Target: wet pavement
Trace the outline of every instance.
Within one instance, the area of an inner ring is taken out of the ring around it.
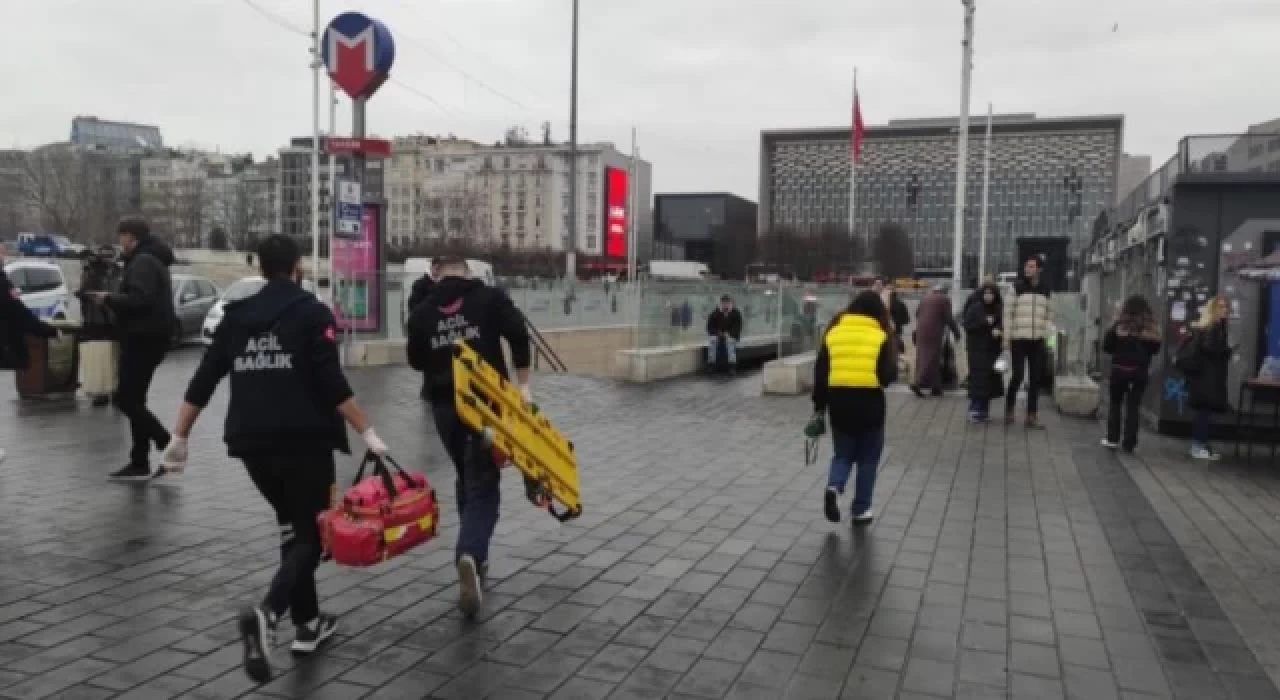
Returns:
[[[538,377],[538,402],[578,444],[587,513],[565,526],[525,504],[518,478],[504,479],[504,506],[482,621],[464,624],[454,606],[452,477],[407,369],[374,369],[352,373],[358,393],[401,462],[425,470],[438,488],[446,514],[440,539],[381,567],[357,572],[323,566],[322,605],[341,616],[339,635],[325,653],[297,663],[279,649],[276,679],[256,689],[243,674],[232,616],[241,605],[259,600],[278,557],[274,522],[239,465],[226,458],[219,438],[226,397],[221,392],[192,437],[192,463],[182,481],[122,486],[103,479],[126,458],[125,423],[108,408],[17,403],[10,385],[0,389],[0,442],[10,454],[0,466],[0,698],[379,698],[815,698],[1280,698],[1268,673],[1280,669],[1275,573],[1280,566],[1280,484],[1269,466],[1193,466],[1176,442],[1146,437],[1137,457],[1120,458],[1099,448],[1095,426],[1046,414],[1047,431],[968,427],[959,399],[923,400],[892,393],[889,447],[877,488],[876,524],[862,530],[826,523],[819,507],[829,441],[818,464],[804,467],[799,430],[809,411],[804,398],[760,398],[758,379],[682,382],[635,388],[575,377]],[[197,354],[184,350],[163,366],[153,396],[162,419],[169,421]],[[349,480],[355,461],[347,459],[339,475]]]

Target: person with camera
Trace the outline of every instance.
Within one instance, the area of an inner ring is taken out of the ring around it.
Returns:
[[[460,523],[455,559],[459,580],[459,608],[467,618],[474,618],[481,606],[483,581],[487,571],[490,543],[500,516],[500,467],[483,438],[467,427],[456,413],[453,374],[453,346],[463,340],[487,363],[509,380],[510,376],[500,341],[507,340],[515,370],[516,380],[526,404],[534,405],[529,385],[532,348],[525,318],[506,293],[471,277],[464,258],[441,257],[437,281],[426,300],[417,306],[409,318],[407,336],[407,361],[416,370],[422,372],[437,432],[457,472],[456,494]],[[526,492],[537,505],[537,492],[526,478]]]
[[[188,459],[188,440],[192,427],[222,379],[230,374],[230,396],[224,434],[229,455],[242,460],[250,477],[274,511],[281,535],[281,563],[262,602],[241,612],[238,625],[244,648],[244,668],[252,680],[262,683],[270,678],[269,658],[278,622],[287,611],[297,629],[291,651],[300,655],[314,652],[337,631],[336,618],[319,610],[315,573],[323,555],[317,516],[330,507],[335,485],[335,452],[349,452],[344,422],[359,434],[370,451],[381,456],[388,451],[355,398],[341,367],[334,316],[325,304],[301,287],[300,249],[292,239],[276,233],[262,242],[256,251],[260,270],[267,283],[257,294],[228,305],[211,344],[189,385],[174,428],[173,439],[161,458],[165,474],[181,473]]]
[[[150,463],[151,445],[162,451],[170,442],[170,435],[147,406],[147,396],[156,371],[167,352],[177,320],[169,268],[175,261],[172,248],[153,236],[145,219],[131,217],[121,221],[117,228],[118,241],[124,252],[125,265],[118,292],[95,291],[86,294],[90,301],[113,312],[119,325],[120,339],[119,377],[116,399],[117,408],[128,418],[133,443],[128,464],[110,475],[115,481],[147,481],[155,476]]]

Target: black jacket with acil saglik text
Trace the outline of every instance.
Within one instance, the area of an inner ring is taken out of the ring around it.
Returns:
[[[349,451],[346,429],[337,407],[354,396],[341,367],[335,316],[319,299],[290,280],[271,280],[257,294],[229,304],[210,345],[184,396],[188,403],[204,408],[222,378],[230,374],[230,399],[225,425],[225,439],[231,456]]]
[[[407,326],[407,360],[413,368],[424,373],[424,397],[434,402],[452,402],[453,395],[452,347],[457,340],[464,340],[487,362],[506,378],[510,378],[500,340],[507,340],[515,369],[528,369],[531,362],[531,342],[523,314],[503,290],[485,285],[481,280],[447,276],[436,283],[425,300],[412,311]]]

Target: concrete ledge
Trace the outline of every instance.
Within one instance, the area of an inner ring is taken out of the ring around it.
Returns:
[[[795,395],[803,394],[812,389],[814,366],[816,362],[816,352],[808,352],[771,361],[765,364],[763,370],[763,393],[768,394]]]
[[[362,340],[356,339],[352,343],[343,346],[343,366],[348,367],[376,367],[407,364],[406,343],[405,339],[378,339]]]
[[[1091,418],[1096,416],[1100,405],[1100,394],[1098,384],[1087,376],[1060,376],[1055,378],[1054,389],[1054,402],[1060,413],[1074,417]]]
[[[705,365],[707,343],[699,342],[670,346],[619,350],[615,356],[615,376],[624,381],[635,383],[646,383],[695,374]],[[750,354],[753,348],[765,348],[778,343],[777,335],[751,336],[742,339],[738,345],[739,356]]]

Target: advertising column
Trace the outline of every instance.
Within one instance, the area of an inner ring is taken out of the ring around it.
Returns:
[[[628,247],[628,177],[627,170],[609,167],[605,169],[605,210],[603,219],[606,227],[604,246],[605,257],[611,259],[626,258]]]
[[[361,332],[376,332],[380,330],[380,301],[384,293],[379,273],[380,267],[379,225],[380,221],[380,207],[376,204],[365,204],[361,210],[358,234],[353,237],[335,235],[333,242],[332,261],[334,272],[334,313],[340,329]]]

